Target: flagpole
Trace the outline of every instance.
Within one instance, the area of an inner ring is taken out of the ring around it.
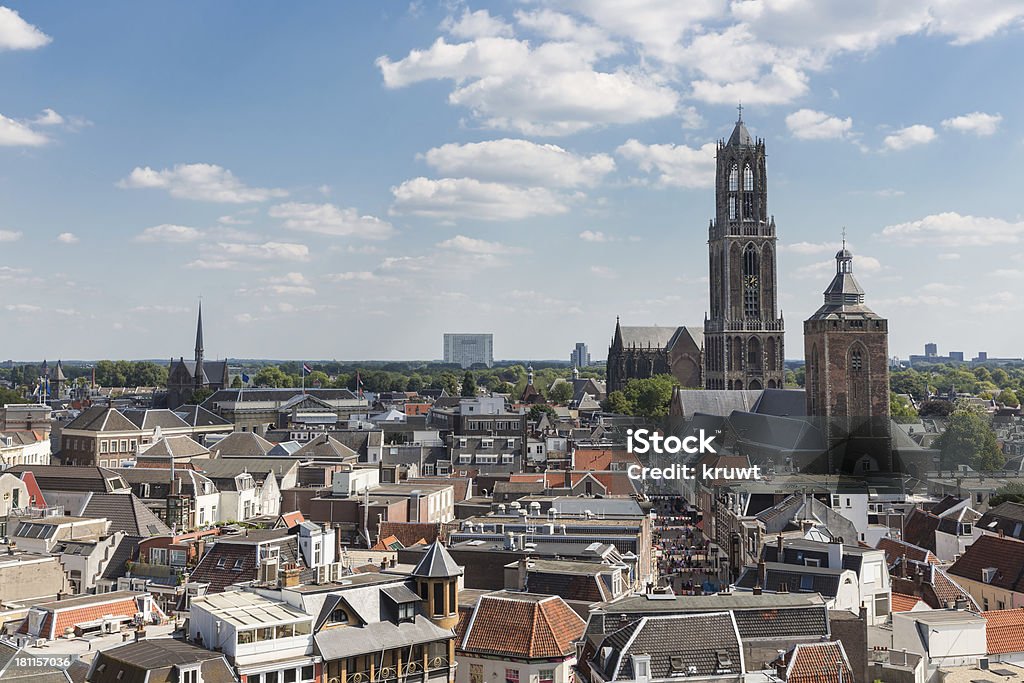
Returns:
[[[302,383],[302,393],[304,396],[306,392],[305,389],[305,379],[306,371],[305,373],[306,365],[303,360],[300,372]]]

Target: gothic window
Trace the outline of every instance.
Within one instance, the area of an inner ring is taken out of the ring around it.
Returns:
[[[728,181],[729,191],[734,192],[738,191],[738,166],[734,163],[730,171]]]
[[[737,206],[736,197],[731,195],[728,199],[728,210],[729,220],[736,220],[737,216]]]
[[[856,372],[860,372],[863,368],[863,359],[861,350],[858,348],[854,349],[851,355],[851,369]]]
[[[751,165],[749,163],[745,165],[743,177],[743,189],[747,192],[752,192],[754,189],[754,178]]]
[[[743,269],[744,303],[744,318],[756,318],[760,316],[760,289],[758,255],[756,249],[753,244],[748,244],[744,252]]]

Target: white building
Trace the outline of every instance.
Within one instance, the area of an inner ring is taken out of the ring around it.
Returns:
[[[492,368],[493,362],[493,334],[444,333],[444,341],[443,358],[445,363],[457,364],[464,368],[468,368],[476,364],[482,364]]]
[[[928,681],[938,680],[937,670],[941,667],[975,666],[987,656],[986,619],[977,613],[961,610],[947,609],[912,612],[893,613],[892,650],[905,650],[922,656],[925,660]]]

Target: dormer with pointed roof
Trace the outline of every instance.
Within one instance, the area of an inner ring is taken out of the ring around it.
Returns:
[[[427,549],[423,557],[410,575],[415,581],[417,591],[423,602],[426,616],[437,625],[443,628],[454,628],[459,621],[458,600],[459,582],[465,570],[458,565],[440,541],[435,541]]]

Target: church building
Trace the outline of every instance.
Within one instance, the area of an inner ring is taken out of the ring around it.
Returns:
[[[184,404],[191,403],[195,392],[200,389],[215,391],[226,388],[229,382],[228,361],[204,361],[202,312],[200,303],[198,315],[194,360],[187,361],[182,357],[177,361],[171,359],[167,383],[168,393],[166,406],[172,410]]]

